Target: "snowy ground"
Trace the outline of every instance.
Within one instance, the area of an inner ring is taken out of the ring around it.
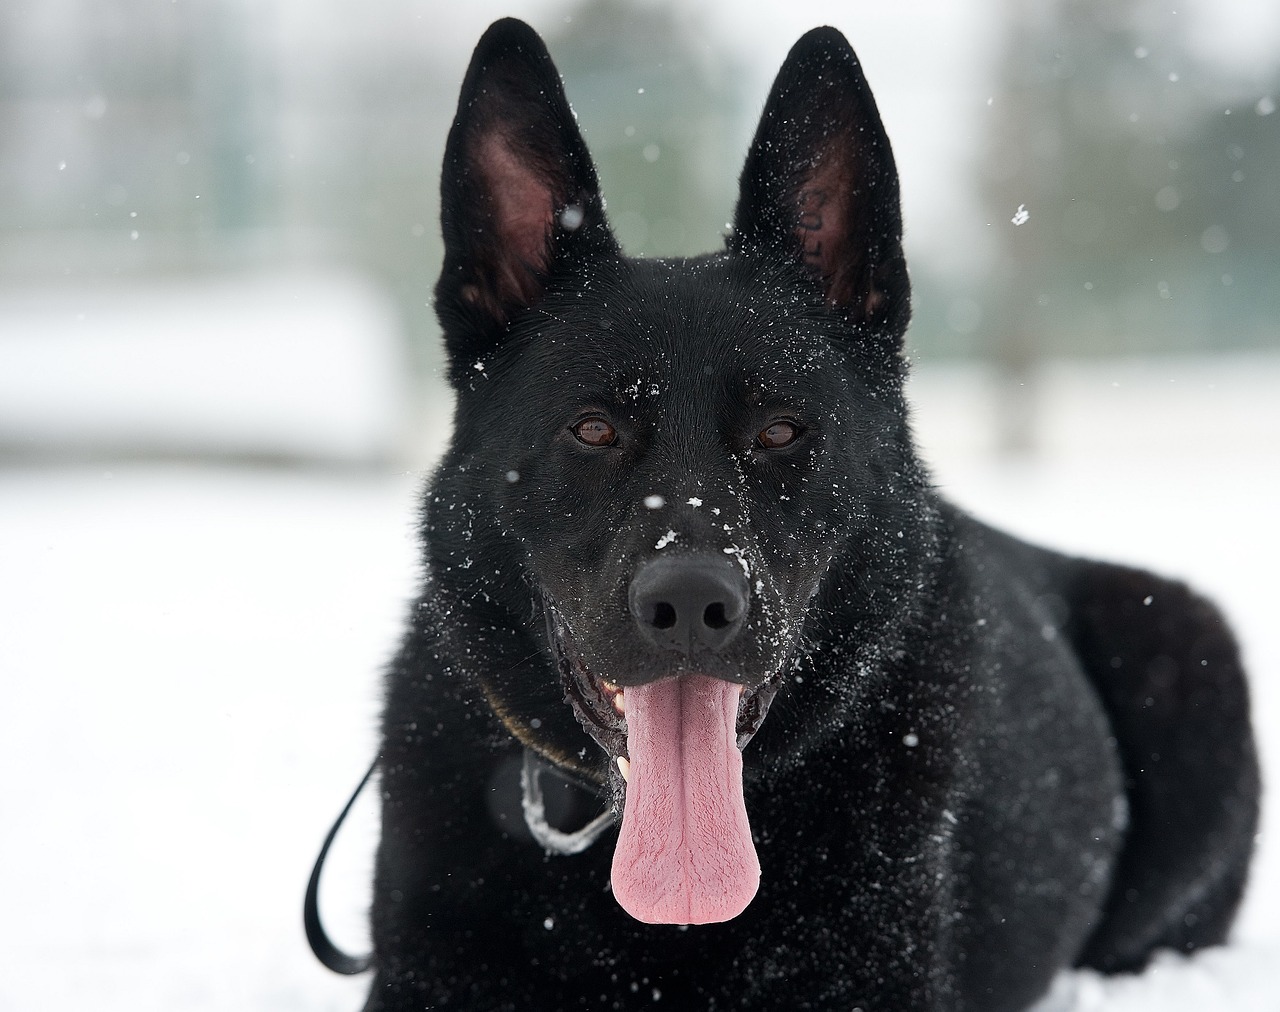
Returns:
[[[283,1010],[350,1010],[359,1006],[366,981],[333,977],[313,963],[301,935],[300,900],[315,847],[372,753],[379,667],[391,649],[414,572],[410,529],[418,476],[106,464],[0,472],[0,883],[0,1012]],[[1251,668],[1268,782],[1280,782],[1280,628],[1273,574],[1280,568],[1279,356],[1220,363],[1134,363],[1057,369],[1047,378],[1042,455],[1021,463],[998,460],[985,445],[988,388],[982,375],[963,369],[927,370],[917,383],[921,429],[943,487],[980,514],[1047,543],[1152,565],[1193,580],[1220,600],[1237,624]],[[1046,1006],[1056,1012],[1279,1010],[1280,833],[1263,828],[1256,871],[1233,945],[1188,961],[1165,959],[1143,977],[1112,982],[1081,974],[1065,978]],[[324,893],[326,913],[340,942],[361,949],[373,820],[366,809],[341,840]]]

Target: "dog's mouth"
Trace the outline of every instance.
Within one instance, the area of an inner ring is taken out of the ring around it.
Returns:
[[[628,727],[626,719],[627,688],[590,669],[574,646],[572,634],[557,612],[548,609],[549,635],[566,698],[581,725],[611,758],[621,774],[625,785],[630,757],[627,743]],[[744,749],[761,727],[781,682],[782,670],[780,666],[753,687],[734,683],[738,692],[738,705],[735,723],[736,745],[739,750]]]
[[[687,924],[726,921],[741,912],[755,895],[759,880],[759,867],[743,799],[741,750],[760,729],[781,678],[780,668],[752,687],[697,672],[686,672],[627,687],[591,669],[575,646],[570,630],[559,616],[549,609],[548,626],[566,698],[580,723],[613,760],[618,776],[609,778],[623,800],[623,820],[614,856],[612,880],[614,896],[630,914],[645,922]]]

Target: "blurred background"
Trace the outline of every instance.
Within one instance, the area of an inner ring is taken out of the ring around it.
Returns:
[[[424,454],[421,404],[436,382],[439,348],[428,294],[439,263],[436,170],[471,42],[502,6],[485,2],[451,13],[420,0],[163,2],[159,0],[6,0],[0,10],[0,458],[17,461],[100,452],[283,459],[420,461]],[[896,13],[817,3],[765,5],[550,0],[517,5],[547,36],[599,165],[613,221],[626,248],[638,255],[690,254],[717,246],[733,207],[736,172],[772,75],[793,38],[817,21],[835,21],[859,48],[898,149],[917,297],[911,349],[923,361],[964,358],[994,366],[1019,392],[1004,397],[997,436],[1006,448],[1034,449],[1041,364],[1065,357],[1249,352],[1276,348],[1280,270],[1274,247],[1280,215],[1280,13],[1263,0],[1171,5],[1150,0],[933,3]]]
[[[333,979],[308,962],[297,912],[313,849],[373,750],[379,677],[414,582],[413,501],[448,432],[450,405],[429,293],[439,267],[437,172],[469,51],[491,19],[513,13],[544,34],[597,162],[612,222],[628,252],[655,257],[718,247],[733,209],[737,174],[774,72],[803,30],[829,22],[849,36],[875,90],[900,166],[916,310],[909,338],[918,433],[941,486],[986,517],[1059,547],[1146,563],[1204,586],[1234,615],[1253,671],[1259,725],[1280,734],[1280,638],[1274,619],[1280,497],[1280,7],[1271,0],[924,0],[908,5],[730,0],[474,0],[466,5],[409,0],[0,0],[0,670],[7,702],[0,710],[0,1010],[78,1007],[92,994],[96,1009],[355,1008],[364,982]],[[1232,968],[1237,1008],[1280,1006],[1260,969],[1280,955],[1280,931],[1263,911],[1280,898],[1280,844],[1265,832],[1238,948],[1267,955]],[[360,949],[374,819],[367,810],[343,841],[325,897],[336,935]]]

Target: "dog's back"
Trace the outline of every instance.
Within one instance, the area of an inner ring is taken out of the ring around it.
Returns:
[[[1139,970],[1158,947],[1186,951],[1224,942],[1244,887],[1258,819],[1259,769],[1249,722],[1248,688],[1234,637],[1218,609],[1183,584],[1135,568],[1069,557],[1027,545],[999,532],[982,527],[982,542],[1041,597],[1054,628],[1070,641],[1106,710],[1124,766],[1128,809],[1126,840],[1101,923],[1078,960],[1081,964],[1108,972]]]

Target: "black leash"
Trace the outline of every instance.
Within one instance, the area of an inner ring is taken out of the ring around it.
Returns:
[[[372,954],[353,956],[341,950],[331,941],[323,927],[318,908],[318,893],[323,866],[331,845],[358,797],[378,767],[380,756],[373,761],[326,836],[315,862],[307,888],[304,903],[304,925],[309,946],[316,957],[328,970],[345,975],[359,974],[370,968],[373,960]],[[521,777],[522,806],[526,823],[534,839],[550,854],[571,855],[580,853],[597,840],[616,820],[611,810],[606,810],[576,832],[566,832],[555,829],[547,822],[540,780],[542,765],[534,752],[526,747]]]
[[[372,763],[342,810],[325,838],[314,865],[307,888],[304,903],[304,923],[307,940],[314,955],[328,969],[339,974],[352,975],[362,973],[372,965],[372,954],[353,956],[341,950],[331,941],[322,924],[318,908],[319,885],[323,866],[332,843],[355,802],[377,768],[379,761],[379,756]]]

